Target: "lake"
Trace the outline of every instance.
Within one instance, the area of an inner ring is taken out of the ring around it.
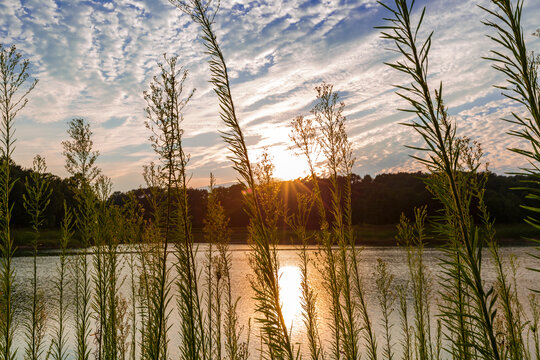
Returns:
[[[382,325],[376,291],[374,273],[379,258],[387,262],[389,271],[394,275],[395,285],[404,284],[409,280],[406,253],[401,247],[367,247],[362,252],[362,268],[364,279],[366,301],[374,328],[378,337],[378,344],[382,345]],[[299,261],[296,248],[292,246],[279,246],[279,256],[283,307],[283,311],[286,322],[292,326],[292,339],[294,343],[301,344],[301,352],[305,358],[309,355],[304,327],[301,316],[300,295],[300,272],[298,266]],[[240,296],[238,307],[240,323],[245,326],[243,334],[247,335],[247,326],[249,319],[254,317],[254,307],[253,294],[248,277],[251,271],[247,258],[250,247],[243,245],[231,245],[232,261],[232,283],[234,294]],[[530,288],[540,288],[540,274],[524,269],[528,267],[540,268],[540,262],[527,254],[535,249],[531,247],[503,247],[500,252],[506,261],[513,255],[520,265],[517,280],[518,290],[526,313],[530,312],[527,297]],[[320,333],[325,350],[329,352],[329,321],[330,297],[323,285],[320,274],[312,267],[310,282],[317,294],[317,306],[319,317]],[[31,298],[32,257],[15,257],[13,261],[16,273],[18,307]],[[40,286],[45,293],[45,297],[49,302],[49,314],[54,312],[52,281],[55,275],[59,257],[55,255],[38,257],[38,273]],[[425,248],[425,263],[433,278],[434,297],[438,297],[437,290],[441,288],[437,276],[440,251],[434,248]],[[170,345],[171,358],[177,358],[178,350],[178,322],[175,318],[176,313],[174,308],[171,316]],[[259,358],[258,350],[260,345],[258,337],[259,332],[257,323],[252,318],[251,327],[250,358]],[[393,324],[393,338],[396,343],[394,350],[399,353],[400,328],[396,302],[396,310],[392,316]],[[488,283],[494,280],[493,266],[485,254],[484,277]],[[19,326],[16,343],[19,347],[18,357],[22,359],[23,351],[22,326]],[[203,265],[206,249],[205,245],[200,245],[197,257],[199,264]],[[74,337],[73,320],[70,316],[69,323],[70,349],[73,349]],[[128,299],[127,281],[121,289]],[[126,264],[122,271],[127,277],[128,271]],[[16,316],[20,323],[22,319],[20,313]],[[46,338],[47,348],[51,338]],[[120,256],[125,259],[128,255],[125,253]],[[315,255],[315,250],[310,250],[311,255]],[[432,310],[436,310],[434,301]],[[52,326],[49,322],[49,333]]]

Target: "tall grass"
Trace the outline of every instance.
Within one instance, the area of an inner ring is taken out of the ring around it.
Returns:
[[[9,197],[15,181],[11,178],[11,168],[15,138],[13,137],[15,116],[27,105],[29,94],[37,84],[37,80],[32,81],[29,85],[25,84],[29,79],[29,61],[23,58],[14,46],[7,48],[0,44],[0,111],[2,115],[2,120],[0,132],[1,155],[0,178],[0,251],[1,255],[0,268],[0,359],[10,360],[15,358],[17,352],[13,350],[13,339],[15,330],[14,315],[13,293],[15,278],[15,271],[12,265],[12,258],[14,251],[10,228],[12,208],[9,203]]]
[[[110,196],[112,186],[111,179],[99,174],[94,187],[96,195],[97,226],[93,256],[93,272],[94,296],[92,306],[96,323],[95,340],[97,344],[94,356],[98,359],[107,359],[116,360],[125,352],[122,344],[121,333],[122,323],[117,322],[122,309],[119,290],[122,280],[120,276],[121,268],[118,256],[118,247],[120,240],[120,232],[124,230],[118,226],[121,222],[121,215],[118,207],[108,205],[108,200]]]
[[[68,272],[68,263],[67,250],[70,241],[73,237],[74,233],[73,229],[74,223],[74,218],[72,212],[64,201],[64,217],[62,223],[62,236],[60,242],[60,248],[59,263],[57,267],[57,273],[54,279],[55,299],[58,305],[55,318],[54,316],[55,327],[51,344],[50,356],[54,360],[66,360],[68,356],[67,341],[68,343],[67,324],[67,318],[69,311],[69,304],[67,300],[67,290],[69,289]]]
[[[205,238],[208,244],[207,259],[207,284],[209,288],[207,292],[207,307],[208,344],[209,354],[212,358],[219,359],[243,360],[249,358],[249,348],[250,328],[247,329],[247,341],[242,341],[241,337],[244,332],[244,327],[239,324],[237,305],[240,297],[233,295],[231,276],[232,260],[232,255],[229,249],[230,233],[228,226],[229,219],[225,216],[225,211],[216,193],[215,184],[215,179],[211,173],[210,186],[210,191],[208,195],[207,210],[207,215],[204,222],[204,230]]]
[[[33,273],[31,282],[32,288],[32,298],[31,307],[26,311],[32,316],[27,321],[25,325],[26,331],[26,340],[25,359],[34,360],[41,359],[44,351],[43,344],[46,328],[47,312],[45,308],[45,301],[43,293],[43,289],[39,289],[37,277],[37,261],[39,242],[39,231],[43,224],[43,214],[50,202],[50,198],[52,190],[49,187],[49,182],[46,173],[47,169],[45,159],[38,155],[34,157],[33,166],[33,171],[29,178],[25,178],[25,187],[28,193],[23,195],[23,200],[24,206],[31,219],[32,228],[34,232],[34,237],[32,242],[33,252]]]
[[[338,101],[339,97],[331,85],[324,83],[316,88],[318,101],[312,111],[320,133],[318,140],[322,153],[326,161],[326,170],[330,177],[331,191],[331,204],[329,212],[332,218],[330,225],[331,232],[322,239],[327,273],[329,282],[335,276],[340,285],[332,287],[335,306],[341,308],[336,313],[338,321],[337,326],[341,335],[341,345],[347,359],[356,359],[359,355],[360,332],[362,328],[368,333],[366,339],[370,344],[370,358],[376,357],[376,350],[374,346],[374,339],[364,300],[360,276],[358,272],[358,254],[355,248],[355,241],[352,235],[349,222],[350,200],[350,173],[354,162],[345,130],[344,103]],[[338,178],[341,174],[346,177],[344,190],[339,186]],[[357,316],[357,309],[363,315],[365,324],[363,328]],[[354,298],[355,292],[359,297],[359,302]],[[340,249],[337,251],[332,250],[335,245]],[[336,343],[334,353],[338,348]],[[322,203],[322,198],[317,200]]]
[[[313,235],[308,233],[307,224],[314,205],[314,198],[309,194],[297,193],[298,212],[287,217],[287,222],[301,244],[298,253],[300,262],[299,266],[301,275],[301,289],[302,293],[301,298],[302,314],[304,325],[306,329],[310,354],[310,359],[315,360],[324,359],[324,353],[322,347],[319,331],[319,323],[317,307],[317,295],[310,283],[309,277],[310,271],[310,266],[313,260],[308,251],[308,243],[313,239]],[[306,144],[307,139],[300,134],[297,145]],[[295,119],[297,125],[299,120],[302,121],[301,117]],[[293,133],[291,137],[294,141],[296,138]]]
[[[321,245],[321,252],[324,260],[320,270],[327,282],[326,284],[330,290],[332,322],[330,326],[332,334],[332,353],[334,358],[338,359],[341,355],[341,328],[342,316],[340,302],[341,284],[338,280],[337,262],[329,227],[326,208],[322,197],[317,174],[315,168],[319,152],[320,136],[315,126],[313,119],[298,115],[292,122],[291,139],[307,162],[314,189],[307,200],[299,198],[299,211],[297,216],[303,221],[296,225],[297,229],[301,238],[305,236],[305,226],[299,227],[305,223],[309,214],[305,214],[312,205],[309,203],[315,203],[320,221],[320,233],[317,240]],[[314,301],[307,288],[303,295],[303,299],[308,307],[314,307]],[[312,354],[322,352],[314,337],[311,341]],[[303,316],[308,316],[308,322],[313,322],[312,326],[316,326],[313,320],[315,315],[305,311]],[[314,336],[317,332],[316,327],[311,332]],[[303,282],[307,281],[304,275]],[[302,253],[303,258],[307,257]]]
[[[445,326],[447,339],[451,344],[448,350],[454,357],[495,359],[524,357],[523,350],[522,325],[516,319],[516,309],[512,307],[512,291],[503,271],[498,271],[499,290],[485,284],[482,268],[482,251],[485,245],[490,245],[492,257],[497,267],[502,268],[502,262],[496,246],[493,242],[494,230],[484,202],[485,176],[480,173],[482,151],[478,145],[456,135],[456,125],[449,119],[442,95],[442,83],[433,92],[428,83],[428,60],[432,42],[432,33],[423,41],[419,40],[419,30],[425,15],[425,8],[421,12],[415,25],[412,19],[413,1],[396,0],[393,6],[382,4],[392,15],[387,20],[389,25],[383,27],[383,38],[392,41],[403,59],[388,65],[394,69],[411,77],[413,83],[398,87],[400,96],[409,103],[412,109],[406,111],[416,115],[417,119],[408,125],[418,133],[424,142],[424,147],[412,148],[424,152],[426,157],[413,156],[432,173],[426,184],[435,197],[441,201],[443,209],[436,220],[437,233],[449,240],[445,250],[441,282],[454,285],[441,294],[445,302],[441,309],[441,316]],[[507,324],[504,339],[500,339],[497,325],[499,319]],[[480,224],[476,224],[472,216],[473,208],[480,214]],[[433,354],[430,341],[430,348],[424,351],[422,357],[429,358]],[[506,310],[502,316],[497,313],[497,304]]]
[[[506,120],[511,123],[517,125],[517,129],[509,131],[509,134],[525,141],[531,146],[527,149],[523,148],[512,148],[511,151],[523,156],[528,160],[530,167],[522,169],[524,173],[530,175],[532,179],[523,186],[529,193],[526,197],[533,203],[523,207],[531,211],[525,221],[536,228],[540,228],[540,220],[536,217],[539,210],[537,203],[540,198],[537,187],[539,183],[540,170],[538,166],[540,159],[540,86],[538,75],[538,71],[540,63],[538,55],[528,51],[521,22],[524,1],[520,0],[513,2],[509,0],[492,0],[492,8],[480,7],[493,19],[482,22],[495,31],[497,35],[487,35],[497,47],[487,59],[493,63],[493,68],[503,74],[506,78],[506,83],[495,87],[502,90],[504,96],[524,106],[527,115],[512,112],[512,117]],[[540,259],[538,252],[532,255],[535,259]],[[540,269],[530,269],[539,273]],[[532,35],[539,36],[537,31]],[[540,291],[537,287],[536,292]]]
[[[331,328],[333,340],[331,345],[333,358],[340,358],[343,352],[346,359],[357,359],[360,355],[360,340],[363,339],[370,359],[377,359],[377,344],[364,293],[363,277],[361,273],[360,254],[352,226],[351,187],[351,176],[354,159],[352,155],[352,146],[347,137],[344,114],[344,103],[339,101],[339,97],[330,84],[323,83],[316,87],[317,101],[312,111],[313,118],[297,117],[293,120],[291,138],[301,154],[306,159],[313,185],[310,203],[300,199],[306,203],[304,207],[309,206],[309,213],[314,202],[318,212],[320,231],[318,235],[318,242],[322,259],[321,271],[327,287],[330,291],[332,300],[331,305],[332,321]],[[330,180],[330,189],[331,203],[327,211],[318,182],[318,176],[314,167],[319,149],[324,158],[324,167]],[[303,301],[315,301],[307,288],[303,295]],[[315,337],[311,337],[310,344],[313,356],[318,345],[314,344]],[[306,303],[306,312],[313,305]]]
[[[387,19],[391,25],[383,27],[383,37],[394,42],[396,47],[405,59],[389,65],[396,70],[411,76],[413,83],[408,86],[400,86],[400,95],[413,107],[410,111],[418,115],[418,120],[408,124],[422,136],[426,146],[420,149],[430,155],[426,158],[415,157],[434,174],[427,183],[433,194],[440,200],[444,207],[439,224],[439,232],[451,240],[449,255],[445,261],[445,274],[448,280],[453,280],[457,283],[456,288],[460,291],[462,284],[471,294],[472,308],[470,312],[463,305],[463,300],[458,296],[448,296],[444,319],[448,320],[446,324],[447,330],[452,333],[458,326],[458,332],[465,335],[457,340],[453,336],[449,336],[458,346],[464,346],[464,357],[473,356],[469,348],[473,348],[487,358],[500,359],[501,355],[497,340],[494,319],[496,312],[494,305],[496,299],[492,288],[485,288],[481,270],[482,262],[482,250],[485,240],[470,216],[471,199],[474,195],[470,188],[472,178],[476,177],[477,165],[468,172],[463,172],[463,150],[456,135],[455,127],[448,118],[442,95],[442,83],[433,93],[428,83],[428,57],[431,46],[431,33],[422,43],[418,39],[418,32],[426,10],[423,10],[416,25],[412,24],[411,15],[413,3],[409,5],[406,1],[396,0],[393,8],[388,5],[382,4],[392,13],[392,18]],[[424,349],[422,343],[418,343],[422,350],[422,359],[431,355],[431,349]],[[468,321],[474,322],[472,326],[467,326]]]
[[[77,351],[76,360],[89,360],[91,349],[89,341],[91,329],[91,314],[92,288],[91,282],[92,278],[88,256],[88,248],[93,245],[96,235],[98,220],[96,206],[96,194],[93,188],[93,184],[100,173],[99,169],[95,165],[99,152],[93,150],[92,132],[88,123],[83,118],[74,118],[69,123],[68,134],[71,138],[62,142],[64,149],[63,153],[66,159],[65,168],[72,176],[74,181],[73,188],[75,195],[76,202],[75,216],[78,234],[81,240],[82,250],[73,263],[75,314]]]
[[[399,312],[400,320],[401,340],[400,340],[402,356],[401,358],[404,360],[410,360],[414,358],[412,353],[413,349],[413,335],[409,323],[407,295],[407,285],[397,287],[397,292],[399,300]]]
[[[268,226],[261,204],[260,194],[240,124],[236,112],[231,92],[228,72],[224,57],[213,29],[213,24],[218,6],[210,1],[191,0],[187,1],[176,0],[171,3],[190,16],[194,22],[200,25],[203,33],[203,41],[210,59],[211,82],[220,102],[220,116],[229,129],[221,135],[232,153],[231,159],[235,170],[239,173],[243,186],[251,192],[245,198],[250,220],[250,237],[252,249],[252,263],[254,274],[252,285],[257,303],[258,320],[263,330],[263,336],[269,358],[281,358],[292,359],[296,356],[283,315],[281,305],[277,269],[277,261],[272,233]]]
[[[138,296],[141,339],[140,343],[141,359],[157,359],[166,358],[167,354],[168,339],[167,334],[168,328],[167,324],[170,312],[169,308],[171,299],[170,270],[166,263],[168,249],[162,234],[163,229],[158,225],[164,223],[161,204],[165,203],[164,195],[161,190],[166,186],[160,175],[161,170],[153,164],[144,168],[144,177],[148,188],[149,208],[151,215],[151,220],[145,223],[142,230],[141,241],[138,245],[139,278],[138,285]]]
[[[66,159],[66,170],[72,175],[73,187],[77,207],[73,210],[77,232],[83,248],[72,261],[77,352],[76,359],[89,359],[92,355],[97,359],[124,359],[126,355],[125,344],[126,340],[124,314],[126,310],[125,302],[118,292],[123,281],[120,276],[121,268],[117,249],[121,239],[121,231],[122,215],[119,208],[108,204],[111,193],[112,184],[110,179],[101,174],[100,169],[95,165],[99,152],[93,150],[92,132],[88,123],[82,117],[70,120],[68,132],[70,139],[62,142]],[[63,319],[64,314],[60,314],[59,327],[56,342],[56,355],[59,359],[66,355],[63,349]],[[64,306],[63,301],[65,260],[61,259],[60,278],[57,282],[60,292],[59,302]],[[64,237],[71,238],[69,221],[64,227]],[[92,319],[96,327],[92,333]],[[88,250],[92,246],[93,252]],[[94,344],[90,342],[92,337]]]
[[[202,305],[199,290],[197,265],[195,259],[197,249],[194,248],[187,194],[187,182],[186,167],[190,157],[182,149],[182,140],[183,130],[180,125],[183,120],[182,110],[192,96],[193,90],[186,98],[182,98],[184,82],[188,72],[176,68],[177,57],[165,58],[165,65],[160,65],[161,73],[154,80],[145,96],[148,104],[147,113],[148,118],[147,126],[153,133],[151,140],[155,151],[160,157],[163,167],[158,169],[155,175],[162,178],[166,189],[164,201],[154,203],[154,220],[162,238],[163,248],[157,293],[159,294],[155,308],[155,314],[151,314],[149,327],[152,331],[148,350],[151,357],[156,359],[166,356],[167,339],[165,335],[167,326],[166,319],[167,315],[168,293],[170,286],[168,282],[167,254],[169,241],[174,241],[176,276],[174,281],[177,292],[177,306],[180,316],[181,355],[185,358],[207,358],[210,352],[207,346]],[[160,211],[161,223],[155,216]]]
[[[138,323],[137,310],[139,287],[138,289],[137,271],[139,263],[137,261],[137,247],[140,247],[141,232],[143,227],[143,209],[132,192],[127,201],[122,208],[122,213],[121,234],[123,237],[123,243],[129,245],[131,249],[127,255],[126,261],[129,274],[127,279],[129,287],[129,325],[130,334],[129,345],[129,353],[126,359],[135,360],[137,357],[137,348],[138,342],[137,337],[139,328]]]
[[[410,290],[412,293],[413,302],[414,324],[410,329],[405,329],[404,326],[408,326],[408,319],[406,303],[406,292],[408,287],[402,288],[401,303],[402,331],[405,337],[403,344],[404,349],[403,352],[409,357],[412,351],[417,359],[427,360],[432,358],[432,342],[430,318],[431,314],[432,292],[431,278],[424,262],[424,245],[428,238],[425,231],[426,212],[426,208],[417,208],[415,211],[415,217],[413,222],[402,215],[398,229],[397,240],[399,244],[405,246],[407,253],[407,261],[410,277]]]
[[[384,358],[391,360],[395,357],[393,349],[394,344],[392,340],[391,330],[393,326],[391,322],[390,317],[394,310],[393,306],[396,299],[396,295],[393,289],[394,285],[393,283],[394,277],[389,271],[386,263],[381,259],[377,259],[377,266],[375,275],[377,288],[377,295],[383,319],[382,323],[384,330],[384,341],[383,354]]]

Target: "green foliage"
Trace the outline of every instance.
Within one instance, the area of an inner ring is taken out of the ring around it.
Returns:
[[[31,218],[31,225],[35,232],[38,232],[44,221],[43,215],[50,202],[51,190],[49,186],[49,177],[46,173],[47,169],[45,159],[39,155],[35,155],[33,162],[33,172],[26,178],[25,185],[28,194],[23,196],[23,203],[26,210],[29,214]]]
[[[66,158],[65,168],[71,175],[75,177],[77,181],[81,182],[80,186],[85,183],[90,184],[99,175],[100,171],[95,165],[96,160],[99,155],[99,151],[93,151],[93,142],[91,138],[92,133],[90,129],[90,125],[81,118],[73,118],[68,125],[68,134],[72,140],[62,142],[64,150],[63,154]]]
[[[76,360],[88,360],[90,355],[90,346],[89,342],[90,330],[92,292],[90,267],[87,248],[92,245],[96,237],[97,226],[98,222],[96,204],[96,194],[91,185],[101,171],[94,165],[99,153],[92,150],[93,144],[91,137],[92,133],[89,124],[79,117],[69,122],[68,134],[71,139],[62,142],[66,159],[65,169],[77,180],[74,186],[76,205],[75,217],[77,229],[81,240],[82,250],[72,263],[75,291],[74,295],[77,351]]]
[[[356,228],[383,229],[377,225],[398,224],[401,212],[409,217],[413,217],[413,208],[428,205],[428,215],[434,215],[441,206],[426,189],[423,179],[428,175],[421,173],[396,173],[362,177],[351,173],[351,195],[352,223]],[[528,212],[520,207],[526,192],[511,189],[524,186],[522,181],[530,178],[523,176],[508,176],[489,173],[484,199],[490,213],[496,221],[497,230],[496,237],[506,239],[518,240],[521,236],[534,237],[540,235],[540,230],[521,223]],[[57,247],[63,213],[64,199],[71,208],[77,204],[74,199],[73,178],[60,178],[49,173],[49,186],[52,190],[51,200],[43,215],[41,242],[44,247]],[[23,205],[22,196],[26,191],[24,187],[25,178],[32,176],[33,171],[13,164],[10,171],[15,183],[10,194],[10,201],[12,205],[12,235],[19,252],[30,247],[32,240],[30,219]],[[235,229],[233,238],[238,237],[250,221],[246,216],[241,187],[238,183],[228,186],[216,186],[216,193],[230,219],[230,226]],[[286,203],[291,213],[298,211],[297,194],[307,194],[314,190],[311,177],[278,182],[280,201]],[[195,240],[200,242],[206,209],[207,189],[188,188],[187,193]],[[141,188],[124,192],[116,191],[111,194],[111,204],[123,205],[130,196],[135,196],[142,207],[147,210],[147,200],[144,195],[149,189]],[[329,177],[319,176],[318,183],[322,198],[327,207],[331,200]],[[384,240],[393,238],[395,232],[389,227],[373,236],[362,237],[366,244],[378,237]],[[307,228],[311,230],[320,228],[319,210],[310,212]],[[77,234],[70,246],[78,246],[79,240]],[[345,180],[342,176],[337,178],[341,187]],[[146,220],[150,217],[149,211],[144,211],[143,215]],[[478,218],[477,211],[472,209],[474,219]],[[280,219],[280,228],[285,224]],[[329,214],[327,220],[332,220]]]
[[[521,19],[523,4],[523,0],[517,0],[514,6],[511,0],[493,0],[494,10],[483,7],[482,8],[495,19],[483,23],[496,31],[497,35],[489,35],[490,39],[501,49],[491,50],[491,56],[486,59],[493,61],[493,68],[505,75],[507,82],[504,86],[498,86],[506,97],[519,103],[524,106],[527,112],[526,116],[512,112],[512,118],[506,120],[519,126],[517,130],[511,130],[509,134],[525,141],[530,144],[530,148],[526,149],[520,148],[509,149],[523,156],[529,161],[530,168],[521,170],[534,178],[525,183],[524,189],[530,193],[526,196],[534,203],[529,206],[524,206],[530,213],[524,220],[536,228],[540,228],[540,222],[538,218],[540,194],[538,187],[540,183],[540,170],[538,166],[540,159],[540,84],[538,76],[539,60],[534,53],[528,53],[521,24]],[[535,259],[540,259],[540,254],[531,254]],[[532,270],[540,273],[540,269],[532,269]],[[533,35],[538,36],[538,29]]]
[[[14,148],[13,127],[16,115],[24,108],[28,101],[27,97],[37,83],[37,79],[24,89],[25,84],[29,78],[28,67],[30,62],[23,58],[14,45],[8,49],[0,45],[0,109],[2,120],[0,131],[0,153],[1,157],[0,174],[0,249],[1,256],[0,266],[0,359],[10,360],[15,358],[17,352],[12,350],[15,327],[13,320],[14,313],[13,292],[15,274],[12,265],[12,258],[14,250],[10,229],[12,210],[9,199],[14,183],[10,173]]]
[[[42,348],[46,329],[46,319],[47,315],[43,290],[38,288],[37,271],[37,263],[39,234],[40,228],[43,222],[43,214],[50,202],[51,190],[49,187],[49,180],[46,174],[46,164],[44,159],[39,155],[35,155],[33,163],[33,172],[31,177],[26,179],[25,184],[27,191],[27,196],[23,195],[24,206],[31,218],[32,227],[34,231],[34,238],[32,242],[33,248],[33,272],[32,283],[32,301],[31,306],[27,311],[31,315],[25,324],[26,332],[26,340],[25,359],[32,360],[36,360],[42,357],[44,349]]]
[[[407,253],[407,260],[410,276],[410,287],[413,297],[414,321],[413,331],[403,328],[409,324],[406,305],[406,294],[408,287],[401,288],[400,300],[402,325],[402,330],[405,336],[403,343],[404,357],[411,358],[413,352],[417,359],[427,360],[432,358],[432,341],[430,321],[432,293],[431,278],[426,268],[424,261],[424,244],[428,237],[425,232],[426,208],[417,208],[415,211],[415,218],[413,222],[403,216],[398,227],[398,233],[397,238],[398,244],[405,246]]]
[[[383,351],[383,355],[386,359],[391,360],[394,358],[393,345],[391,334],[391,330],[393,325],[390,321],[390,317],[394,310],[393,306],[396,299],[396,295],[393,289],[394,276],[388,271],[387,264],[381,259],[377,259],[377,266],[375,274],[377,290],[377,295],[383,318],[384,335],[385,341]]]
[[[64,219],[62,223],[62,235],[60,243],[60,248],[59,263],[57,267],[57,273],[54,282],[54,288],[56,292],[55,302],[59,305],[54,319],[56,327],[55,328],[51,345],[50,355],[53,360],[66,360],[68,356],[67,343],[66,323],[69,307],[67,300],[67,289],[69,289],[68,272],[68,258],[66,252],[68,245],[74,234],[73,230],[74,220],[72,211],[64,202]]]
[[[243,133],[237,118],[231,92],[226,64],[212,27],[217,8],[212,8],[212,1],[190,0],[186,1],[176,0],[171,3],[190,16],[194,22],[200,25],[203,33],[203,41],[210,59],[209,61],[211,77],[211,82],[218,97],[220,105],[220,116],[229,129],[221,135],[232,153],[233,168],[238,171],[244,185],[252,194],[245,197],[250,221],[250,236],[252,248],[252,264],[254,272],[254,279],[252,285],[257,303],[257,311],[260,315],[257,319],[260,323],[263,330],[264,343],[268,346],[267,357],[272,358],[280,358],[293,359],[295,355],[283,316],[280,301],[277,269],[278,269],[275,247],[275,240],[267,224],[260,200],[259,192],[254,173],[249,157]]]
[[[92,281],[94,288],[93,301],[92,306],[94,311],[93,315],[96,321],[95,341],[97,345],[94,352],[97,359],[123,359],[124,347],[124,335],[120,332],[123,328],[122,313],[124,309],[119,289],[122,279],[120,275],[122,268],[118,256],[118,246],[121,240],[122,224],[122,214],[118,206],[109,206],[108,201],[110,197],[112,184],[109,178],[99,174],[95,182],[94,191],[97,196],[96,211],[97,226],[95,230],[95,244],[93,254],[93,268]]]
[[[231,277],[230,273],[232,265],[231,253],[229,249],[230,236],[229,221],[225,214],[223,207],[217,198],[215,191],[215,179],[211,173],[207,212],[204,230],[205,238],[208,245],[207,258],[207,271],[206,275],[208,288],[207,293],[207,337],[209,353],[209,358],[237,360],[243,360],[249,358],[249,328],[246,341],[240,341],[244,328],[238,322],[237,305],[240,297],[234,297],[231,285]],[[217,254],[214,256],[214,246]],[[221,353],[223,347],[225,352]]]
[[[411,14],[414,1],[410,5],[404,0],[396,0],[393,7],[382,4],[393,16],[387,19],[389,25],[383,27],[383,38],[391,40],[404,59],[388,65],[394,69],[410,76],[413,82],[409,85],[398,87],[400,96],[410,104],[413,109],[404,111],[415,113],[417,119],[408,125],[420,135],[424,142],[424,147],[412,148],[426,153],[427,157],[413,156],[433,174],[426,183],[431,192],[444,205],[436,224],[439,234],[448,239],[447,254],[443,262],[443,281],[450,281],[454,284],[451,288],[454,293],[442,295],[447,303],[442,310],[448,337],[452,344],[450,353],[461,358],[470,358],[476,354],[488,359],[501,359],[503,355],[497,339],[495,323],[497,296],[493,287],[485,287],[482,272],[482,251],[484,244],[493,241],[492,227],[483,200],[485,183],[478,181],[481,152],[475,145],[471,146],[468,140],[456,137],[456,126],[449,119],[442,95],[442,83],[433,93],[428,83],[428,57],[431,46],[432,33],[423,42],[418,39],[418,34],[425,12],[424,8],[416,25],[412,24]],[[471,212],[473,198],[477,202],[476,206],[482,215],[482,226],[475,225]]]

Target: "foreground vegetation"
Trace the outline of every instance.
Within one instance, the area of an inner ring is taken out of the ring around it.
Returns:
[[[218,5],[208,0],[170,1],[199,25],[209,61],[210,79],[220,103],[220,115],[227,127],[222,139],[228,144],[234,169],[238,172],[246,211],[251,284],[256,308],[252,317],[258,330],[259,353],[250,353],[251,323],[239,324],[238,294],[232,292],[229,221],[214,185],[212,175],[203,232],[208,244],[203,264],[198,261],[187,187],[188,154],[183,151],[183,111],[194,93],[183,88],[187,74],[175,56],[165,56],[145,95],[150,142],[160,161],[144,167],[146,205],[144,209],[133,193],[120,205],[111,204],[111,182],[96,165],[99,153],[93,149],[91,126],[79,117],[69,122],[68,139],[62,143],[74,201],[73,207],[64,202],[58,267],[54,282],[56,310],[49,319],[38,279],[37,259],[45,210],[51,203],[51,184],[43,157],[35,156],[33,175],[26,180],[24,203],[32,225],[33,264],[30,308],[23,310],[24,344],[15,343],[15,297],[14,238],[11,229],[12,208],[9,200],[14,184],[11,172],[14,120],[36,82],[28,82],[28,63],[13,48],[0,50],[0,109],[2,113],[2,160],[0,175],[1,260],[0,265],[0,359],[11,360],[22,354],[25,359],[147,359],[170,359],[170,338],[179,339],[181,359],[297,359],[303,350],[312,359],[494,359],[540,359],[538,296],[533,288],[525,299],[519,295],[512,261],[502,258],[495,240],[495,228],[486,203],[487,170],[482,163],[482,147],[464,136],[460,138],[444,104],[443,85],[431,88],[428,63],[432,39],[419,37],[424,12],[413,12],[413,3],[403,0],[381,3],[389,12],[381,33],[402,57],[388,66],[408,76],[411,84],[398,87],[399,95],[410,105],[405,111],[416,115],[407,125],[422,138],[421,156],[414,157],[426,167],[425,186],[438,203],[436,214],[428,219],[426,207],[418,207],[400,218],[396,238],[407,254],[410,282],[397,285],[384,262],[379,260],[375,273],[379,309],[375,318],[366,297],[366,276],[353,223],[353,144],[347,139],[345,105],[329,83],[316,87],[316,102],[309,116],[300,115],[291,121],[291,139],[310,169],[310,192],[297,192],[296,207],[291,210],[279,195],[279,185],[273,178],[273,164],[267,155],[252,163],[234,104],[225,58],[213,28]],[[512,134],[528,140],[532,148],[514,150],[532,161],[526,188],[530,200],[528,222],[538,228],[537,187],[540,121],[537,59],[527,53],[520,24],[522,2],[514,5],[508,0],[494,0],[488,25],[499,32],[491,38],[501,47],[493,52],[494,67],[510,78],[506,95],[524,105],[529,115],[512,119],[522,127]],[[283,313],[277,248],[283,223],[300,243],[297,249],[301,277],[302,313],[307,343],[295,344]],[[439,273],[427,272],[423,250],[432,236],[444,242]],[[319,317],[319,295],[309,281],[317,270],[330,299],[330,318]],[[486,282],[483,257],[487,251],[495,269],[495,282]],[[76,255],[67,257],[67,248],[76,238],[82,249]],[[120,244],[127,244],[136,250],[120,261]],[[433,292],[433,280],[443,284],[437,304]],[[327,323],[329,341],[321,341],[322,322]],[[178,329],[172,332],[172,311],[178,314]],[[308,244],[317,244],[317,261],[307,249]],[[316,231],[310,231],[310,214],[316,214]],[[324,172],[327,186],[325,195],[320,179]],[[384,324],[382,333],[375,331],[375,322]],[[530,313],[524,312],[524,301],[529,301]],[[399,323],[392,322],[392,313],[398,313]],[[74,322],[74,329],[67,329],[68,318]],[[392,336],[392,328],[399,328],[399,337]],[[127,285],[128,298],[119,290]],[[314,167],[322,161],[323,169]]]

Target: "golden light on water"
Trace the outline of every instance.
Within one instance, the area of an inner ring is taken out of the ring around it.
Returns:
[[[298,266],[285,266],[280,268],[278,273],[279,279],[280,294],[282,305],[282,311],[286,325],[290,327],[294,320],[295,327],[297,326],[300,319],[301,310],[301,272]]]

